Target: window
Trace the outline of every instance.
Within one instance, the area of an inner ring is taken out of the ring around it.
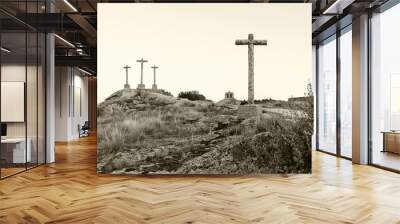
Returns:
[[[400,170],[400,82],[400,65],[399,61],[400,55],[400,34],[398,31],[398,23],[400,20],[400,5],[397,5],[379,14],[375,14],[371,19],[372,62],[371,81],[371,131],[371,141],[372,139],[371,157],[372,163],[376,165],[386,167],[391,169]]]
[[[400,93],[400,74],[391,74],[390,87],[390,130],[399,131],[400,129],[400,99],[399,101]]]
[[[324,43],[319,45],[318,52],[318,121],[318,149],[324,151],[332,153],[336,153],[336,40],[334,36]]]
[[[345,157],[352,158],[352,37],[351,26],[342,31],[340,38],[340,145],[340,154]]]

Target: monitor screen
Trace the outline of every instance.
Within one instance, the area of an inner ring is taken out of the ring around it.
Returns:
[[[7,136],[7,124],[5,123],[1,123],[1,136]]]

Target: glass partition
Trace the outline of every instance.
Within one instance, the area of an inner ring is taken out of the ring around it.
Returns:
[[[1,49],[0,64],[0,88],[1,92],[0,103],[1,138],[0,151],[0,177],[1,179],[37,166],[45,162],[45,63],[46,56],[45,49],[46,40],[45,35],[32,27],[5,14],[0,12],[0,45]],[[44,1],[18,1],[17,12],[22,13],[26,12],[33,13],[39,13],[43,11]],[[7,4],[1,1],[0,6],[11,7],[15,6],[16,1],[9,1]]]
[[[31,152],[26,150],[27,146],[26,137],[27,132],[26,117],[26,76],[27,72],[26,61],[27,60],[26,35],[24,31],[19,33],[1,33],[1,40],[2,51],[1,62],[1,124],[2,128],[1,147],[1,162],[2,160],[1,173],[2,177],[6,177],[25,170],[26,168],[26,162],[30,162]]]

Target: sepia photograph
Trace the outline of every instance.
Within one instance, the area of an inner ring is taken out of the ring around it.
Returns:
[[[306,4],[98,4],[98,49],[97,138],[98,146],[97,171],[101,173],[124,174],[170,174],[251,175],[285,173],[311,173],[311,138],[313,134],[314,99],[311,84],[311,6]]]

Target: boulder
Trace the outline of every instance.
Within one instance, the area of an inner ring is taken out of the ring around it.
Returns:
[[[261,113],[261,109],[258,105],[252,104],[249,104],[245,105],[240,105],[238,109],[238,115],[239,119],[245,119],[253,117],[258,117]]]

